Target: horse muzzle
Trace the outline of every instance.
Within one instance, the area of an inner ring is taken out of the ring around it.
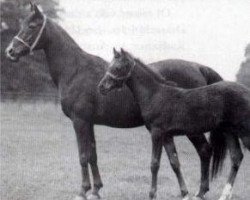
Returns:
[[[19,56],[14,50],[11,46],[9,47],[7,47],[5,51],[5,54],[8,59],[14,62],[18,62],[19,58]]]
[[[103,86],[104,85],[99,85],[98,88],[99,88],[99,92],[103,95],[107,95],[110,90],[110,89]]]

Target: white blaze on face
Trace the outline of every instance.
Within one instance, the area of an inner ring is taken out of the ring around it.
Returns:
[[[232,195],[232,185],[228,183],[228,185],[227,183],[223,190],[222,194],[219,200],[227,200],[231,199]]]

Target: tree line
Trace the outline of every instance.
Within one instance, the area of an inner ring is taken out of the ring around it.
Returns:
[[[13,63],[6,59],[4,51],[8,44],[14,36],[19,31],[21,22],[30,12],[30,0],[4,0],[0,2],[1,22],[0,30],[1,38],[1,60],[0,64],[1,70],[1,100],[10,99],[46,99],[50,100],[57,97],[57,93],[55,87],[49,74],[47,65],[43,51],[37,52],[33,55],[24,56],[18,63]],[[237,81],[250,87],[250,44],[248,44],[245,50],[245,55],[246,59],[241,64],[237,77]],[[34,2],[41,6],[44,13],[55,20],[59,20],[58,12],[61,11],[57,0],[37,0],[32,2]]]
[[[48,68],[43,51],[37,52],[33,55],[26,56],[21,59],[18,63],[14,63],[8,60],[5,56],[5,49],[14,36],[16,35],[20,28],[21,21],[30,13],[30,0],[6,0],[0,2],[1,22],[0,30],[1,38],[1,61],[0,65],[1,69],[1,100],[10,99],[48,99],[52,99],[56,98],[57,94],[55,87],[48,72]],[[61,10],[57,1],[55,0],[38,0],[36,1],[32,1],[41,7],[44,13],[51,18],[58,21],[59,17],[58,14]]]

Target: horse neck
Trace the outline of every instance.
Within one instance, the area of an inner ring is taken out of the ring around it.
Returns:
[[[63,87],[79,69],[79,67],[83,67],[86,66],[86,71],[84,68],[84,73],[87,77],[91,68],[87,66],[92,55],[85,53],[67,33],[61,27],[48,19],[45,31],[46,31],[45,38],[44,50],[47,60],[49,67],[50,74],[53,80],[57,87]]]
[[[138,61],[137,60],[130,78],[127,80],[127,84],[130,89],[132,92],[137,102],[142,106],[142,104],[147,104],[150,100],[153,95],[158,91],[160,87],[162,87],[161,83],[155,78],[155,74],[150,74],[155,72],[151,72],[144,67],[146,66],[142,66],[143,64]]]

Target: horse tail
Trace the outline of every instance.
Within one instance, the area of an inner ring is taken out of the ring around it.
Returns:
[[[212,158],[211,175],[211,179],[216,178],[216,177],[220,171],[221,172],[226,155],[227,149],[226,139],[222,132],[215,130],[210,132],[210,142],[212,149]]]
[[[223,80],[223,79],[217,72],[210,68],[205,66],[203,66],[199,68],[200,71],[206,80],[207,81],[207,85],[209,85]]]

